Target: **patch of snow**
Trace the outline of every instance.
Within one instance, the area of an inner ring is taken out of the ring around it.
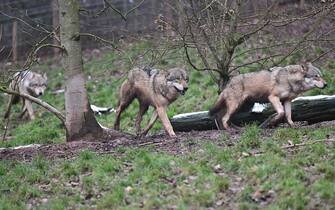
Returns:
[[[53,94],[58,94],[66,92],[65,91],[65,89],[58,89],[60,90],[56,90],[51,93]]]
[[[109,129],[108,128],[104,126],[98,122],[98,124],[99,124],[101,128],[105,129]]]
[[[114,112],[115,112],[117,111],[113,108],[107,107],[109,108],[105,107],[100,107],[93,105],[91,105],[91,109],[92,109],[94,113],[100,115],[109,113]]]
[[[268,106],[268,104],[255,103],[252,109],[252,112],[256,113],[260,113],[264,111],[264,108],[265,110]]]
[[[291,101],[294,102],[292,101],[303,100],[311,100],[326,99],[330,99],[335,98],[335,95],[318,95],[314,96],[306,96],[298,97]]]
[[[196,112],[186,113],[180,114],[173,116],[172,120],[173,119],[179,118],[186,117],[196,114],[208,113],[208,111],[199,111],[201,112]]]
[[[36,148],[41,146],[41,144],[29,144],[31,145],[26,145],[14,147],[2,148],[0,148],[0,151],[9,149],[14,150],[26,148]]]

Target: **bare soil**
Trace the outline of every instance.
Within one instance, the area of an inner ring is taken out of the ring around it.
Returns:
[[[139,139],[129,134],[117,133],[113,130],[106,130],[106,134],[104,140],[94,139],[91,141],[79,141],[57,144],[40,145],[40,146],[22,148],[18,149],[8,148],[0,150],[0,160],[7,160],[30,161],[35,156],[40,155],[50,159],[63,158],[67,159],[75,157],[80,151],[87,150],[93,151],[99,154],[115,154],[122,153],[122,149],[127,148],[133,148],[151,145],[154,150],[165,152],[176,155],[182,155],[191,152],[198,147],[200,143],[208,141],[215,141],[220,146],[225,147],[234,145],[238,140],[243,132],[243,128],[236,133],[232,134],[217,130],[184,132],[178,132],[176,138],[169,138],[164,132]],[[307,128],[330,127],[335,128],[335,121],[330,121],[307,125],[301,124],[296,127],[303,128]],[[271,136],[276,128],[274,129],[263,129],[263,136]],[[286,127],[286,124],[282,124],[281,127]]]

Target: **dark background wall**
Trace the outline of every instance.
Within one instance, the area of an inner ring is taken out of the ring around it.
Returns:
[[[58,17],[57,0],[0,0],[0,34],[2,30],[2,40],[0,40],[0,49],[5,48],[0,53],[0,61],[5,59],[10,61],[13,56],[12,48],[13,44],[13,24],[16,19],[17,25],[17,60],[24,60],[27,54],[37,42],[47,35],[47,31],[52,31],[53,27],[58,25],[57,21]],[[159,14],[174,16],[170,9],[165,2],[173,2],[173,0],[146,0],[135,10],[128,16],[126,22],[116,13],[110,9],[97,17],[91,16],[104,8],[104,0],[80,0],[82,9],[84,10],[81,14],[81,32],[95,34],[105,39],[114,41],[120,38],[135,35],[149,34],[154,35],[157,25],[154,23]],[[306,0],[246,0],[245,12],[253,13],[255,9],[269,4],[273,1],[277,1],[281,4],[298,4]],[[115,7],[124,13],[137,5],[142,0],[109,0]],[[100,43],[92,40],[92,38],[82,37],[83,49],[101,47]],[[52,50],[41,50],[42,54],[52,53]],[[55,40],[46,40],[52,42]]]
[[[57,0],[0,0],[0,32],[2,28],[2,40],[0,40],[0,49],[4,48],[0,55],[0,60],[2,60],[11,54],[12,46],[13,24],[17,17],[24,21],[17,21],[17,43],[18,59],[20,60],[22,56],[25,56],[34,44],[47,35],[46,30],[51,31],[53,28],[53,24],[57,26]],[[81,6],[83,10],[81,13],[81,32],[86,33],[91,33],[102,37],[105,39],[114,40],[125,35],[146,33],[155,30],[155,26],[154,21],[160,13],[164,13],[167,9],[163,9],[161,1],[155,0],[146,0],[135,10],[127,16],[127,21],[125,21],[116,13],[110,9],[97,17],[92,16],[104,7],[104,0],[81,0]],[[116,8],[124,13],[137,5],[141,1],[137,0],[109,0]],[[82,38],[83,48],[88,48],[99,47],[99,43],[94,41],[90,38]],[[43,50],[43,53],[50,53],[51,51]],[[52,42],[52,40],[47,41]]]

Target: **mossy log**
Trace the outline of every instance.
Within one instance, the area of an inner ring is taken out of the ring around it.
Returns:
[[[307,121],[309,124],[318,123],[316,122],[335,120],[335,95],[331,96],[323,96],[300,97],[292,101],[292,117],[293,121]],[[208,111],[199,112],[187,113],[174,116],[170,120],[173,127],[175,131],[207,130],[217,129],[214,119],[208,116]],[[243,125],[249,123],[254,123],[259,124],[263,122],[271,115],[275,113],[275,111],[269,103],[264,110],[260,112],[248,111],[242,111],[235,113],[232,117],[231,122],[237,125]]]

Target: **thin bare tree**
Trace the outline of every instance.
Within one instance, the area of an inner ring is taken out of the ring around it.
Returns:
[[[232,75],[238,74],[241,69],[249,67],[254,68],[256,63],[258,67],[267,68],[285,62],[292,55],[308,51],[309,47],[313,44],[319,45],[327,43],[334,48],[334,22],[335,6],[334,2],[321,3],[322,1],[311,4],[305,3],[303,9],[294,6],[288,7],[281,7],[280,1],[257,1],[251,0],[247,1],[237,0],[232,1],[228,0],[172,0],[166,2],[177,18],[172,19],[161,18],[161,24],[168,24],[172,30],[176,31],[180,38],[180,45],[184,48],[187,60],[193,68],[199,71],[208,71],[217,85],[220,92]],[[291,33],[284,34],[285,28],[293,28],[303,24],[308,26],[302,32],[297,34]],[[325,22],[330,28],[322,30],[321,26]],[[192,56],[196,53],[196,57]]]

